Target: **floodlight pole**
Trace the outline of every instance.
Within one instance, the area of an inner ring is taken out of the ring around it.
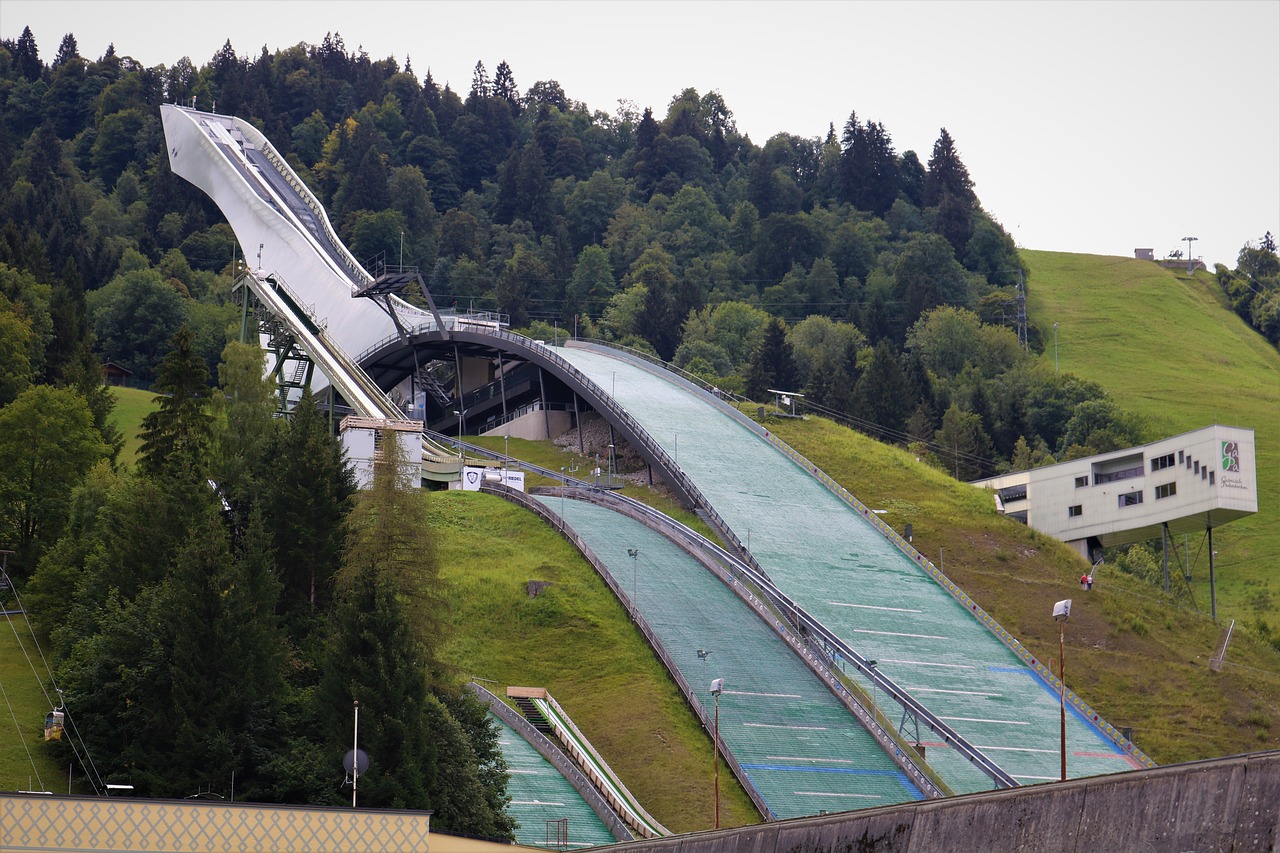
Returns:
[[[713,760],[714,786],[714,812],[713,829],[719,830],[719,763],[718,748],[719,744],[718,723],[718,712],[719,698],[723,688],[723,678],[717,678],[711,682],[711,691],[714,698]]]
[[[1059,660],[1060,668],[1060,731],[1061,781],[1066,781],[1067,775],[1066,740],[1065,701],[1065,659],[1064,644],[1065,620],[1061,620],[1060,625],[1060,656]]]
[[[629,548],[627,553],[632,558],[633,566],[633,584],[632,607],[634,613],[638,616],[637,581],[637,568],[639,548]]]
[[[352,760],[352,778],[353,782],[352,803],[352,809],[356,808],[358,779],[359,773],[358,732],[358,713],[359,711],[358,700],[353,699],[354,715],[353,747]]]
[[[1211,600],[1211,618],[1214,623],[1217,624],[1216,609],[1215,563],[1216,552],[1214,549],[1212,531],[1212,526],[1206,526],[1208,544],[1209,560],[1209,573]]]
[[[1054,345],[1055,367],[1055,374],[1059,373],[1058,344],[1058,331],[1059,325],[1056,321],[1053,326],[1054,332]]]
[[[1061,782],[1067,780],[1065,690],[1065,646],[1064,642],[1065,622],[1069,619],[1072,602],[1070,598],[1056,603],[1053,610],[1053,618],[1060,626],[1059,676],[1060,708]]]
[[[718,743],[719,739],[718,730],[718,714],[719,692],[715,693],[714,731],[713,757],[714,767],[714,824],[713,828],[718,830],[719,826],[719,786],[718,781],[719,777],[718,768],[719,763],[718,754]]]

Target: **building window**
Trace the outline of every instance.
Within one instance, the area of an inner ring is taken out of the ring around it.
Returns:
[[[1201,476],[1202,480],[1206,479],[1209,472],[1207,466],[1201,467]]]
[[[1087,487],[1089,482],[1089,478],[1086,474],[1085,476],[1080,476],[1075,478],[1075,488]]]
[[[1196,474],[1200,474],[1200,468],[1201,468],[1200,464],[1197,460],[1194,464],[1193,472]]]
[[[1138,505],[1143,503],[1143,491],[1135,491],[1128,493],[1119,495],[1119,507],[1123,508],[1131,506]]]
[[[1171,497],[1176,495],[1176,483],[1168,483],[1166,484],[1155,486],[1155,496],[1156,500]]]
[[[1082,505],[1073,505],[1068,508],[1068,514],[1070,518],[1078,517],[1082,515]]]
[[[1144,470],[1142,465],[1132,467],[1120,470],[1097,473],[1094,474],[1094,485],[1100,485],[1125,479],[1138,478],[1143,476]]]
[[[1208,480],[1210,485],[1214,485],[1215,479],[1213,471],[1210,471]]]
[[[1178,452],[1178,462],[1181,463],[1184,461],[1184,451],[1180,450]]]
[[[1151,459],[1151,468],[1152,472],[1158,471],[1174,466],[1174,454],[1171,453],[1157,457]]]

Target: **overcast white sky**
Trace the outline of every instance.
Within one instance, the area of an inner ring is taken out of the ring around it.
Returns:
[[[109,45],[149,66],[170,65],[183,56],[204,65],[227,39],[241,56],[322,40],[327,31],[341,34],[349,51],[362,47],[374,60],[393,56],[465,95],[477,59],[492,73],[506,59],[522,91],[538,80],[558,80],[571,98],[612,114],[623,98],[663,115],[671,97],[686,87],[720,91],[741,129],[759,146],[777,132],[820,137],[832,122],[839,131],[850,113],[885,124],[899,152],[912,148],[926,161],[942,126],[950,130],[986,209],[1026,248],[1131,256],[1134,247],[1151,247],[1161,257],[1195,235],[1194,254],[1233,267],[1239,247],[1269,231],[1280,235],[1280,0],[1157,2],[924,2],[769,2],[758,0],[464,2],[415,0],[0,0],[0,36],[13,40],[30,25],[44,61],[51,61],[65,32],[75,33],[81,55],[97,59]]]

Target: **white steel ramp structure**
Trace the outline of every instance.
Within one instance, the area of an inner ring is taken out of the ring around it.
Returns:
[[[397,320],[369,300],[351,297],[377,283],[338,242],[319,203],[259,132],[238,119],[166,105],[162,110],[172,169],[207,192],[221,208],[250,257],[257,257],[251,285],[282,312],[294,331],[331,356],[328,377],[360,406],[381,407],[377,397],[412,371],[418,348],[453,338],[473,348],[516,355],[571,391],[573,418],[581,407],[597,412],[703,517],[709,519],[727,544],[831,634],[819,646],[835,667],[854,666],[851,676],[869,693],[882,673],[901,689],[902,727],[927,750],[928,764],[954,792],[1059,779],[1058,684],[1056,677],[930,563],[821,471],[717,397],[656,366],[600,346],[549,347],[494,327],[461,327],[463,321],[413,307],[387,294]],[[1069,691],[1068,776],[1087,776],[1150,764],[1150,760]],[[926,709],[947,737],[932,741],[914,709]],[[377,366],[374,384],[343,352],[361,353],[355,362]]]
[[[648,813],[568,715],[544,688],[512,687],[507,688],[507,695],[531,724],[545,735],[553,736],[637,838],[654,838],[672,834]]]
[[[374,284],[376,278],[365,270],[338,239],[321,204],[257,128],[236,118],[164,104],[161,111],[171,170],[209,195],[222,211],[260,279],[274,272],[304,291],[302,304],[324,329],[330,340],[348,353],[357,353],[370,343],[397,331],[391,317],[371,301],[352,299],[353,294]],[[436,325],[435,316],[395,297],[392,302],[408,326]]]

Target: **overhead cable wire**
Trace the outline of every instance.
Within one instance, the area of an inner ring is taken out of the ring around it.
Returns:
[[[22,735],[22,730],[19,722],[5,690],[2,681],[0,681],[0,696],[3,696],[6,705],[13,720],[18,739],[22,744],[40,789],[43,790],[44,786],[30,750],[27,746],[26,740]]]
[[[44,684],[14,624],[12,616],[6,612],[6,616],[18,644],[47,703],[55,710],[62,709],[64,716],[64,726],[69,726],[72,731],[72,737],[68,742],[86,777],[97,793],[102,789],[103,781],[93,761],[87,745],[80,734],[70,710],[66,708],[60,688],[37,639],[29,617],[25,618],[33,647],[34,646],[48,676],[48,680],[59,697],[59,702],[55,705]],[[26,613],[16,589],[10,581],[10,589],[18,606],[19,612]],[[83,749],[84,757],[80,754]]]

